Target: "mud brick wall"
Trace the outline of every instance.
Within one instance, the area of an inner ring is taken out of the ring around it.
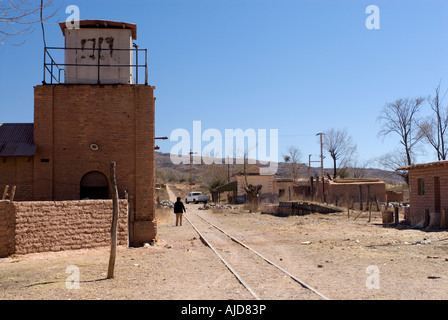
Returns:
[[[129,195],[130,211],[130,235],[132,244],[137,246],[155,239],[157,230],[154,205],[155,195],[155,164],[154,160],[155,126],[155,106],[154,87],[147,85],[41,85],[35,87],[34,131],[35,143],[39,146],[34,157],[34,200],[44,201],[55,200],[59,201],[80,199],[80,182],[85,175],[91,172],[99,172],[108,178],[110,161],[116,161],[116,173],[119,197],[123,198],[126,191]],[[93,150],[89,147],[93,142],[99,146],[99,150]]]
[[[0,201],[0,256],[6,256],[13,253],[22,254],[41,252],[57,251],[109,246],[113,204],[111,200],[86,200],[82,201],[62,201],[18,202]],[[126,200],[119,200],[119,219],[117,231],[117,244],[126,246],[128,239],[128,208]]]
[[[360,186],[362,191],[362,201],[365,205],[369,200],[368,194],[373,202],[376,198],[379,203],[385,201],[386,195],[386,187],[384,182],[379,181],[377,182],[330,182],[326,182],[324,188],[326,198],[326,202],[332,203],[340,205],[346,202],[347,200],[356,203],[360,203]],[[319,182],[318,199],[322,199],[322,182]]]
[[[436,212],[444,209],[448,209],[448,168],[443,165],[434,165],[436,166],[419,167],[409,170],[410,203],[410,213],[408,219],[412,226],[417,224],[424,219],[424,210],[428,209],[430,213]],[[424,179],[424,194],[419,194],[419,179]],[[440,197],[436,196],[437,191],[435,178],[439,178],[440,192]],[[437,204],[440,208],[436,208]]]
[[[32,157],[4,157],[0,162],[0,194],[3,194],[6,185],[9,185],[9,192],[11,192],[12,187],[16,185],[16,188],[14,200],[19,201],[32,201],[34,196],[33,169],[34,171],[34,161]]]
[[[350,198],[358,202],[360,201],[360,194],[359,192],[360,186],[362,191],[362,202],[369,202],[368,196],[374,200],[375,198],[380,202],[385,202],[386,190],[384,182],[374,182],[370,183],[330,183],[329,190],[333,203],[337,196],[339,199]]]
[[[14,229],[15,225],[14,208],[13,203],[9,201],[0,201],[0,257],[4,257],[10,255],[14,252]]]
[[[386,191],[387,196],[387,200],[390,202],[403,202],[404,196],[403,198],[403,193],[396,192],[389,190]]]

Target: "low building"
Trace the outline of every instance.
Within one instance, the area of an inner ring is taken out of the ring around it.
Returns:
[[[237,181],[237,191],[236,189],[237,202],[240,203],[245,202],[246,193],[245,189],[248,185],[252,185],[256,186],[261,185],[261,189],[259,193],[259,199],[262,200],[267,198],[271,198],[275,196],[274,181],[275,174],[261,174],[261,166],[257,165],[250,165],[245,171],[243,170],[232,175],[231,177],[231,181]]]
[[[442,209],[448,209],[448,160],[440,161],[427,163],[417,164],[397,169],[398,170],[407,170],[409,174],[410,204],[410,208],[407,220],[411,225],[415,225],[424,220],[424,213],[426,209],[430,213],[440,214]]]
[[[324,202],[339,205],[346,203],[346,202],[364,204],[375,201],[379,203],[385,202],[386,194],[386,183],[380,179],[350,179],[340,179],[326,180],[322,189],[322,182],[319,182],[318,193],[318,199],[325,199]],[[325,197],[322,197],[324,193]]]
[[[290,200],[295,196],[294,189],[294,180],[290,178],[274,178],[274,182],[273,184],[274,188],[274,192],[276,196],[279,200]]]

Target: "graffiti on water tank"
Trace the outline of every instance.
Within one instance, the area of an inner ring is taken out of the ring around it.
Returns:
[[[97,43],[97,39],[95,38],[92,38],[88,39],[82,39],[81,42],[81,51],[84,52],[85,50],[92,49],[92,54],[87,56],[91,59],[94,60],[96,59],[95,52]],[[102,54],[101,56],[102,45],[104,41],[105,41],[108,46],[109,52],[110,52],[110,56],[113,57],[114,45],[114,38],[112,37],[107,37],[104,39],[103,37],[99,37],[98,40],[98,49],[100,57],[103,61],[104,57]],[[82,54],[81,59],[85,59],[86,55]]]

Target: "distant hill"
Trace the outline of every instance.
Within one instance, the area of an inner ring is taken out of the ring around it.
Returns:
[[[183,164],[177,165],[173,164],[170,158],[170,154],[155,151],[155,156],[156,178],[162,182],[168,182],[168,180],[177,181],[188,181],[190,174],[190,165]],[[402,184],[402,180],[396,173],[376,168],[365,168],[363,178],[379,178],[390,184]],[[191,167],[191,173],[194,181],[199,182],[202,180],[202,176],[207,165],[205,164],[193,164]],[[276,176],[281,177],[287,177],[289,163],[279,162]],[[242,165],[232,164],[229,166],[222,164],[223,170],[229,169],[231,173],[242,170]],[[300,173],[302,178],[308,178],[308,166],[304,164]],[[320,167],[311,167],[311,175],[316,176],[320,175]],[[353,168],[347,168],[350,177],[353,177],[353,173],[360,170],[359,169]],[[334,168],[324,168],[324,173],[332,174]]]

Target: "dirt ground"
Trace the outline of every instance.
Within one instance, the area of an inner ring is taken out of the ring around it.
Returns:
[[[250,213],[241,209],[198,210],[199,205],[187,205],[187,213],[197,212],[224,229],[237,238],[332,300],[429,300],[448,299],[448,231],[383,228],[379,213],[373,213],[372,221],[368,223],[366,213],[354,220],[354,213],[348,219],[346,213],[312,214],[304,216],[276,217],[268,214]],[[159,212],[158,223],[158,242],[153,246],[148,245],[140,248],[118,247],[114,279],[106,279],[110,248],[103,248],[16,256],[0,259],[0,299],[11,300],[97,300],[230,300],[248,300],[253,298],[209,248],[202,243],[194,230],[185,219],[182,227],[176,227],[174,216],[171,212]]]

